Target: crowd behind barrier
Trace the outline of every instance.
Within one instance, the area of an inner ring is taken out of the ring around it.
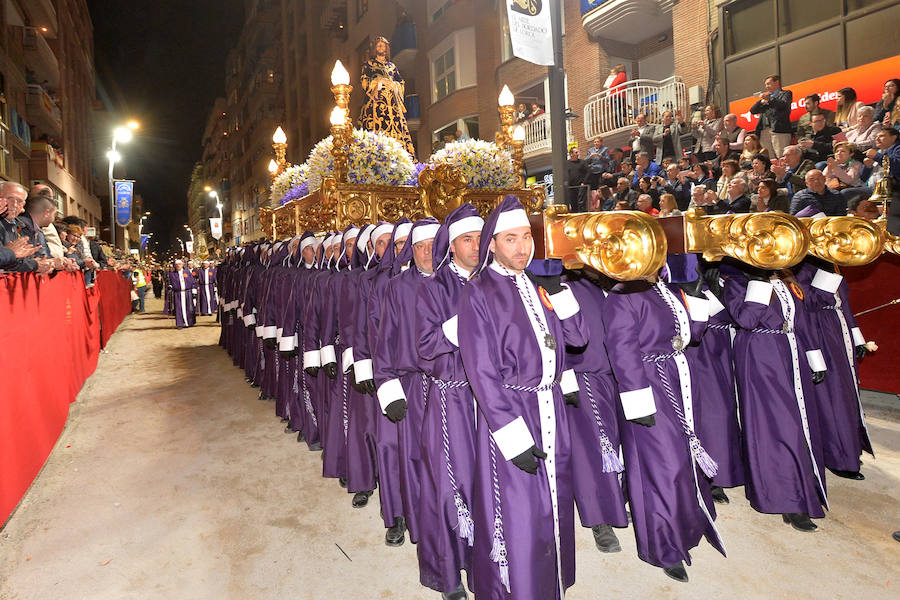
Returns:
[[[40,470],[65,425],[70,403],[74,401],[84,382],[95,371],[99,352],[131,309],[131,280],[114,271],[98,271],[95,286],[86,289],[83,275],[78,272],[57,272],[53,277],[40,277],[32,273],[0,274],[0,345],[4,350],[4,370],[7,374],[0,392],[0,524],[6,521]]]

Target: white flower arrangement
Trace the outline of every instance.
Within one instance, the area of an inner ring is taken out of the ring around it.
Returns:
[[[270,192],[270,199],[276,204],[291,188],[301,184],[307,180],[308,168],[307,162],[299,165],[293,165],[289,166],[280,174],[274,178]]]
[[[510,152],[499,147],[493,142],[474,139],[450,142],[431,156],[426,163],[431,167],[435,167],[441,164],[449,164],[458,168],[468,181],[467,187],[479,189],[501,189],[512,188],[515,184],[516,176],[513,166]]]
[[[415,164],[411,156],[399,141],[382,133],[358,129],[354,129],[348,157],[348,182],[356,184],[403,185],[409,180],[415,169]],[[332,135],[316,143],[307,160],[309,190],[314,191],[320,188],[323,180],[332,174],[334,169],[334,159],[331,154],[332,146]]]

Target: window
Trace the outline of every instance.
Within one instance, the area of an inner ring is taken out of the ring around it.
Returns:
[[[900,4],[895,4],[884,9],[847,22],[846,31],[847,69],[896,55],[896,45],[891,43],[885,43],[886,40],[896,39],[898,18],[900,20]]]
[[[434,96],[436,101],[440,100],[454,92],[456,88],[456,72],[454,58],[454,48],[452,47],[437,58],[433,63]]]
[[[783,35],[794,32],[829,19],[840,16],[842,0],[779,0],[779,34]]]
[[[798,82],[811,79],[842,70],[843,64],[841,48],[842,40],[841,26],[836,26],[816,32],[782,44],[780,50],[780,56],[781,62],[780,73],[784,82]],[[797,57],[813,57],[817,60],[797,60]]]
[[[725,25],[725,52],[726,56],[742,52],[774,40],[776,30],[773,26],[774,14],[774,0],[751,0],[736,6],[730,6],[724,9]]]
[[[357,22],[361,20],[365,15],[367,13],[369,4],[368,0],[356,0],[356,18]]]
[[[500,3],[500,9],[502,13],[500,17],[501,27],[501,62],[505,62],[513,58],[513,51],[511,42],[509,22],[507,13],[504,5]]]
[[[437,20],[446,13],[452,3],[452,0],[429,0],[428,5],[430,16],[430,21],[433,22]]]

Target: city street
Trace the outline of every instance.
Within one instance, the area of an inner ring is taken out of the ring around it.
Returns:
[[[219,329],[213,318],[203,317],[196,328],[178,331],[161,312],[161,300],[149,300],[148,313],[126,318],[72,408],[67,426],[43,470],[0,535],[0,598],[5,600],[104,599],[222,599],[439,598],[438,594],[419,586],[415,546],[385,547],[376,494],[365,509],[353,509],[347,492],[321,476],[321,457],[285,433],[271,402],[262,402],[218,344]],[[572,600],[600,598],[896,598],[900,593],[900,546],[890,535],[900,528],[900,425],[897,412],[872,409],[869,424],[878,459],[864,458],[862,483],[828,476],[831,510],[814,535],[793,531],[776,515],[761,515],[751,510],[740,489],[730,491],[731,504],[720,508],[717,523],[730,556],[724,559],[705,542],[692,553],[689,584],[678,584],[637,558],[632,531],[618,530],[624,552],[604,556],[595,549],[590,529],[577,528],[577,582],[566,597]]]

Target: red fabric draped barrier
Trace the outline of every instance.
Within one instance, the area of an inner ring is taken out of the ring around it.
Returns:
[[[867,355],[860,363],[859,372],[862,388],[900,394],[900,373],[896,358],[900,352],[900,303],[857,317],[857,321],[861,331],[867,340],[875,341],[879,348],[876,353]],[[884,253],[876,262],[861,267],[847,268],[842,271],[849,285],[851,308],[855,314],[900,298],[900,257]]]
[[[114,272],[100,272],[104,285],[85,290],[82,273],[58,273],[53,277],[40,279],[30,274],[0,275],[0,346],[3,356],[3,377],[0,383],[0,524],[5,522],[43,465],[65,424],[70,403],[74,401],[84,382],[96,368],[100,346],[101,325],[109,337],[124,317],[121,306],[127,305],[130,311],[130,282]],[[105,300],[108,305],[106,314],[101,308]]]
[[[123,277],[119,272],[111,271],[99,271],[97,274],[96,287],[99,291],[100,346],[105,347],[109,339],[122,321],[131,311],[131,303],[130,292],[132,288],[131,280]]]

